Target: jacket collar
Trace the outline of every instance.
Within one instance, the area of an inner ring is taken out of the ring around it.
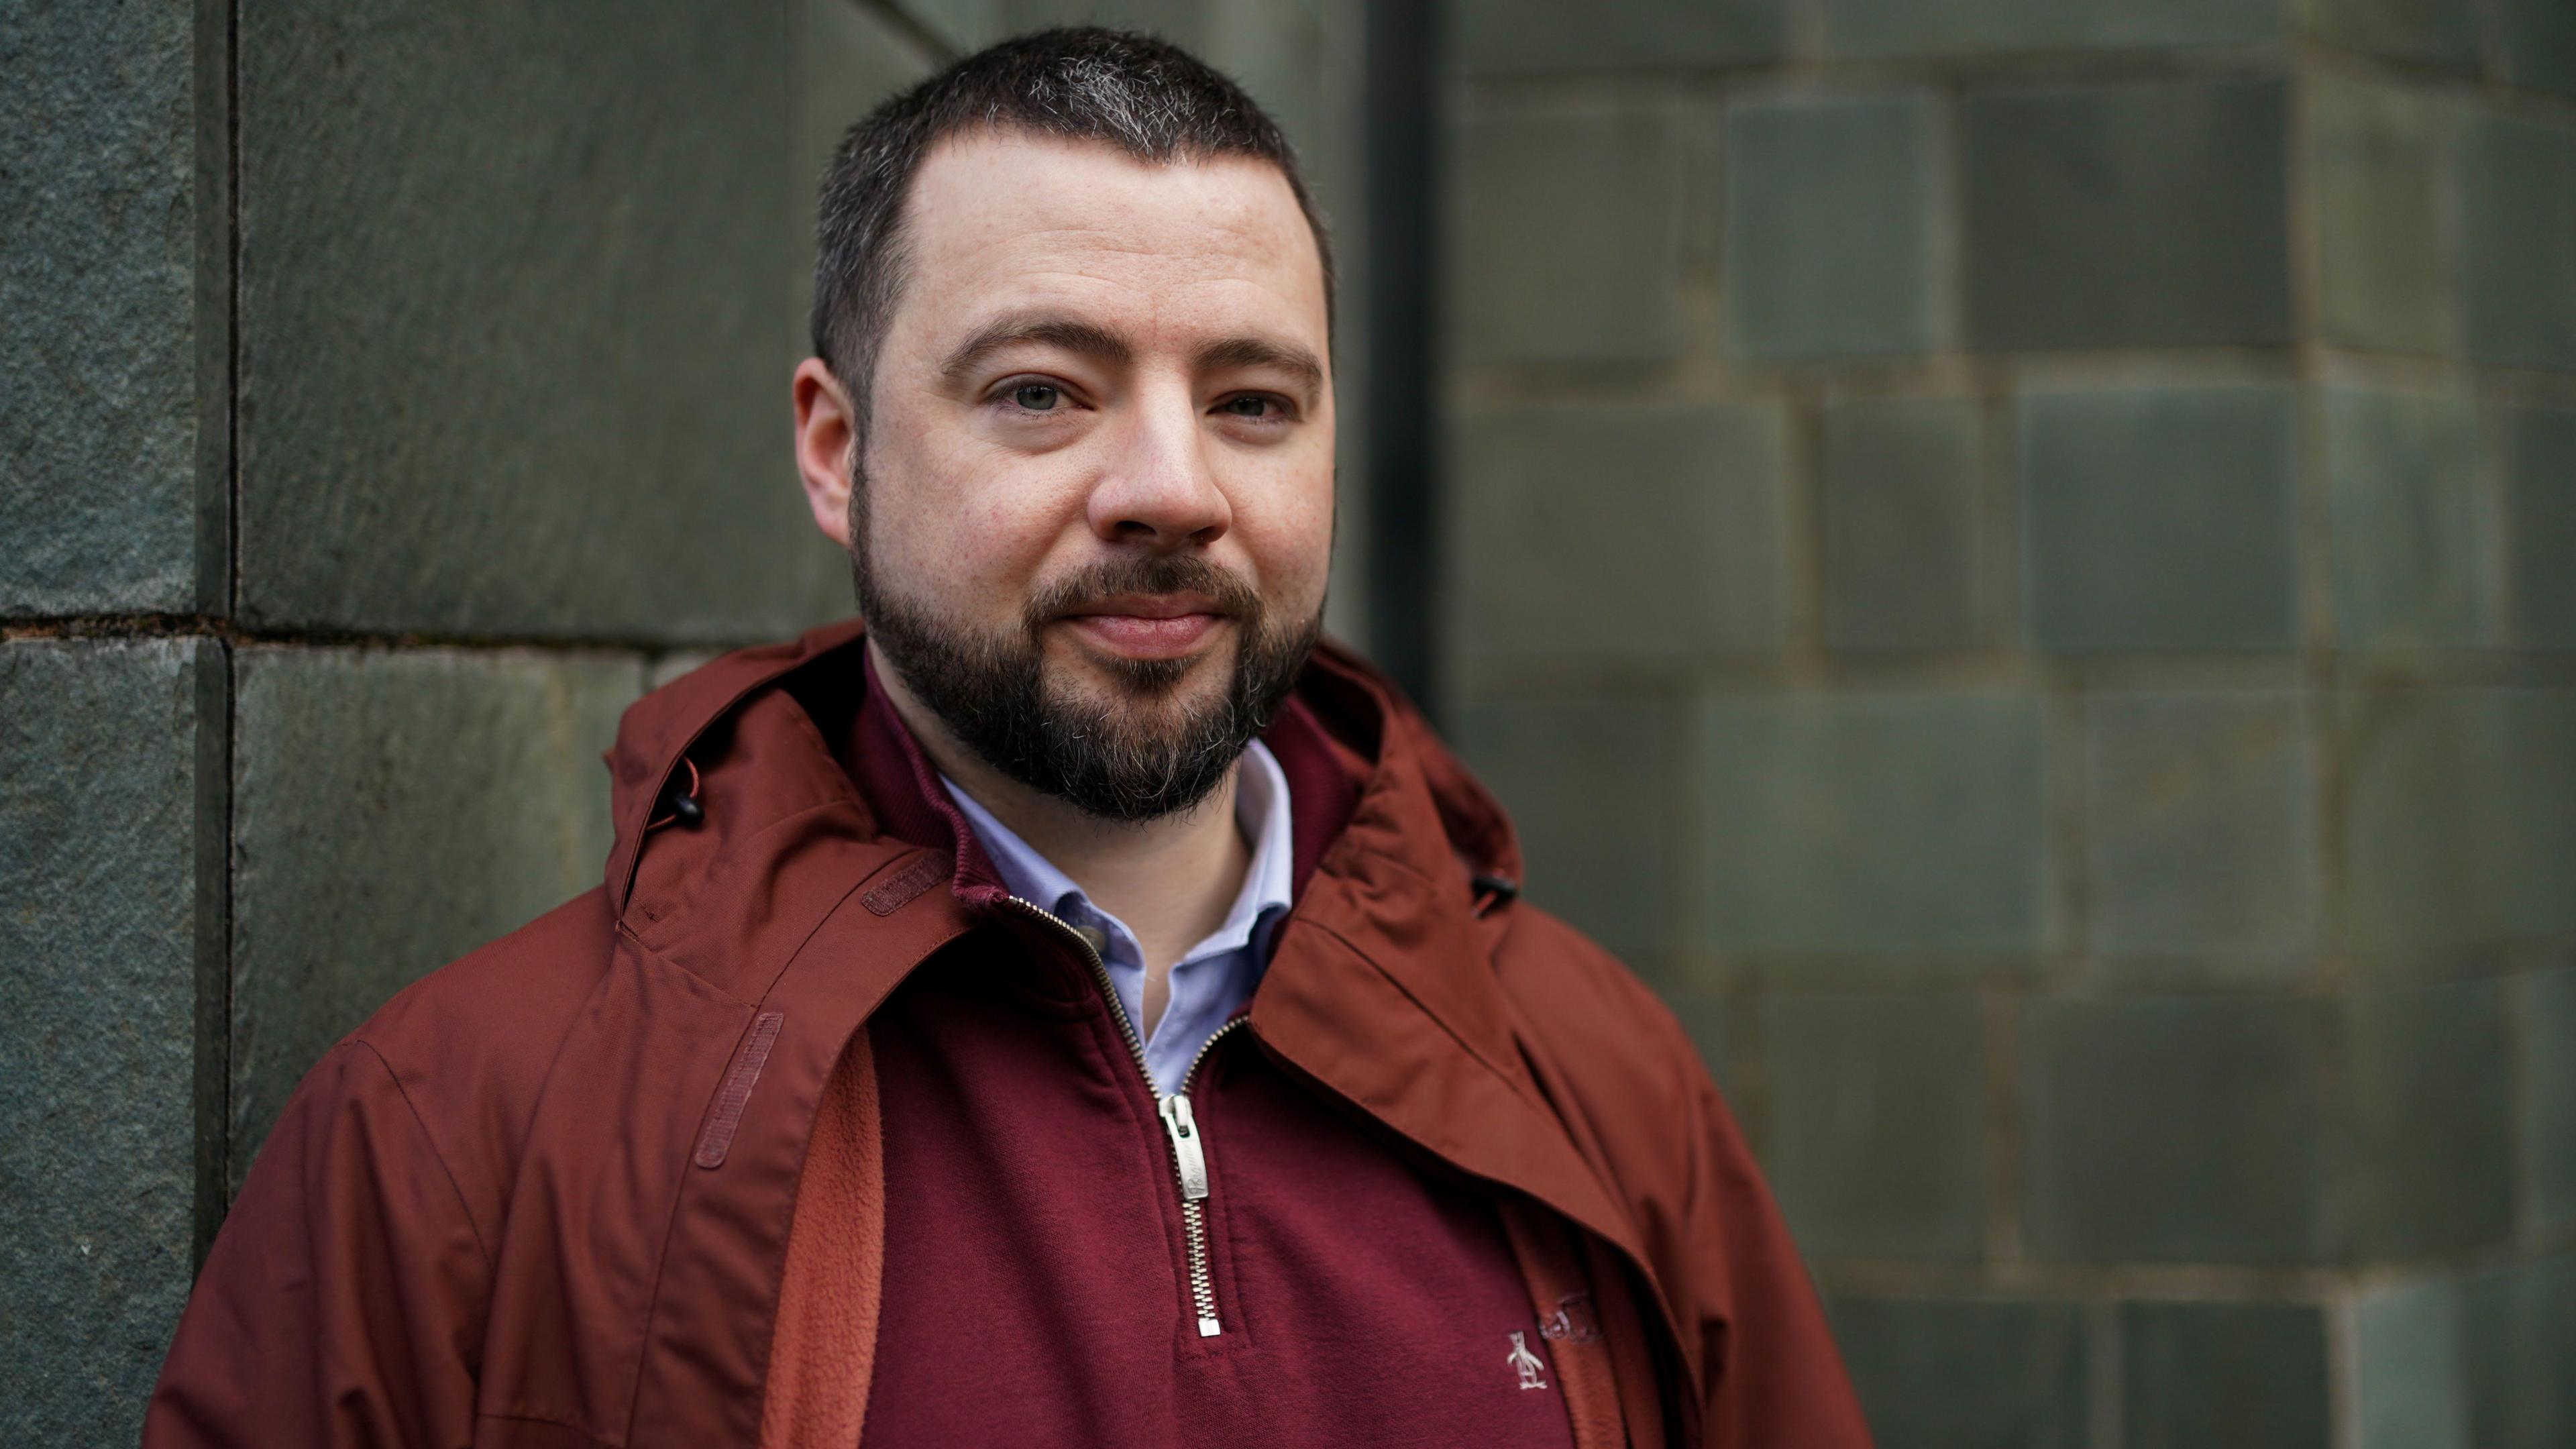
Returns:
[[[1279,1058],[1455,1167],[1529,1193],[1643,1261],[1632,1228],[1570,1140],[1523,1061],[1492,957],[1497,923],[1482,918],[1474,877],[1519,877],[1519,853],[1502,810],[1387,682],[1337,644],[1319,647],[1266,739],[1291,783],[1296,899],[1252,1008],[1253,1034]],[[801,949],[827,936],[841,952],[855,929],[943,940],[1000,904],[1004,888],[916,742],[875,687],[855,622],[813,631],[791,644],[727,655],[631,706],[610,759],[618,833],[607,882],[623,926],[649,948],[742,1001],[760,1002]],[[836,901],[853,888],[856,867],[872,871],[864,912],[782,911],[779,900]],[[703,818],[696,826],[663,825],[673,791],[695,781]],[[886,958],[897,975],[920,957],[909,951],[842,953],[841,960]],[[848,982],[854,1001],[879,1001],[896,981]]]

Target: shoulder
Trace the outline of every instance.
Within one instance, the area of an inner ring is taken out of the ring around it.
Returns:
[[[443,1161],[479,1226],[495,1226],[508,1201],[509,1177],[558,1049],[609,966],[616,927],[604,891],[594,889],[411,984],[342,1040],[333,1055],[374,1058],[417,1122],[432,1151]]]
[[[1494,956],[1497,978],[1519,1025],[1525,1048],[1578,1080],[1612,1093],[1656,1095],[1685,1087],[1702,1074],[1696,1050],[1668,1006],[1617,957],[1557,917],[1525,903],[1513,904]]]

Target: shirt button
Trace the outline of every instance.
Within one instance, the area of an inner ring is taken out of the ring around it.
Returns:
[[[1098,927],[1086,924],[1073,927],[1074,931],[1095,953],[1105,958],[1109,942],[1107,934]]]

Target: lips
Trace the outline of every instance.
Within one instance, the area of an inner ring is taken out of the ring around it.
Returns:
[[[1061,616],[1061,620],[1095,648],[1134,659],[1179,658],[1195,649],[1228,618],[1214,601],[1203,595],[1180,593],[1148,596],[1121,596],[1086,604]]]

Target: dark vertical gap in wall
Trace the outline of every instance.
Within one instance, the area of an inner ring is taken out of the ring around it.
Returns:
[[[1372,651],[1379,664],[1426,710],[1435,709],[1440,572],[1437,481],[1436,256],[1438,207],[1436,90],[1437,0],[1372,0],[1366,7],[1366,193],[1369,266],[1368,340],[1370,396],[1367,448],[1370,512],[1366,566]]]

